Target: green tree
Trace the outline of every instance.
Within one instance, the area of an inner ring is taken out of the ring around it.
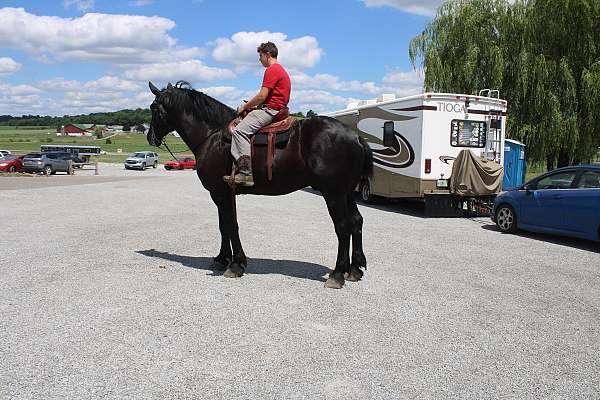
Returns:
[[[316,114],[312,109],[307,112],[306,117],[309,118],[317,116],[317,112]]]
[[[436,17],[421,34],[411,41],[409,55],[414,67],[423,67],[425,73],[424,88],[429,91],[456,92],[476,95],[479,89],[488,88],[499,89],[502,97],[508,101],[508,131],[512,137],[522,141],[527,145],[529,160],[546,162],[547,169],[590,160],[600,142],[600,119],[593,111],[600,96],[600,0],[517,0],[513,5],[505,0],[450,0],[439,9]]]

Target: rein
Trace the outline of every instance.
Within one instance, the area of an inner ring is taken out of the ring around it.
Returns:
[[[166,142],[166,136],[168,135],[165,135],[162,140],[161,144],[156,147],[159,147],[159,149],[161,145],[164,145],[167,150],[172,156],[176,161],[177,159],[173,152],[171,151]],[[215,128],[214,130],[210,131],[207,137],[207,138],[211,136],[221,130],[223,128]],[[199,147],[205,142],[203,141],[202,141],[196,145],[193,149],[190,149],[194,155],[195,157],[195,150]],[[185,151],[177,152],[178,153],[184,153],[187,151],[183,150]],[[155,137],[154,132],[153,133],[153,137]]]

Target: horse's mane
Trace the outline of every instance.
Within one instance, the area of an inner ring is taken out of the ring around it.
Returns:
[[[188,82],[180,80],[174,85],[175,90],[171,90],[169,102],[171,106],[184,110],[191,113],[200,120],[204,121],[212,128],[224,127],[230,121],[234,118],[235,114],[233,109],[204,93],[194,90]]]

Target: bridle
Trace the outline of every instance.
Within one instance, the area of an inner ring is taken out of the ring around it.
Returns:
[[[177,158],[172,151],[171,151],[166,142],[166,138],[167,134],[162,138],[161,142],[155,147],[159,147],[163,145],[175,160],[177,160]],[[194,148],[190,149],[195,156],[196,152],[196,150],[203,144],[206,139],[196,145]],[[207,136],[207,138],[214,134],[215,133],[221,130],[223,128],[216,128],[209,132]],[[155,137],[154,129],[152,129],[152,139],[153,143],[156,143],[156,135]],[[179,153],[177,154],[187,152],[185,151],[180,151],[182,152],[177,152]]]

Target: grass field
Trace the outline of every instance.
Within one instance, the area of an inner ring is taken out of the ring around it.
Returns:
[[[123,162],[131,152],[148,150],[158,152],[161,162],[163,162],[173,158],[164,148],[158,148],[148,145],[145,134],[125,133],[110,137],[111,143],[107,144],[107,139],[96,139],[92,137],[74,137],[56,136],[56,128],[48,127],[8,127],[0,126],[0,149],[9,149],[15,154],[23,154],[40,150],[40,146],[44,144],[64,144],[100,146],[102,150],[108,153],[99,157],[98,162]],[[167,143],[176,156],[180,157],[191,155],[191,152],[180,138],[168,136]]]

